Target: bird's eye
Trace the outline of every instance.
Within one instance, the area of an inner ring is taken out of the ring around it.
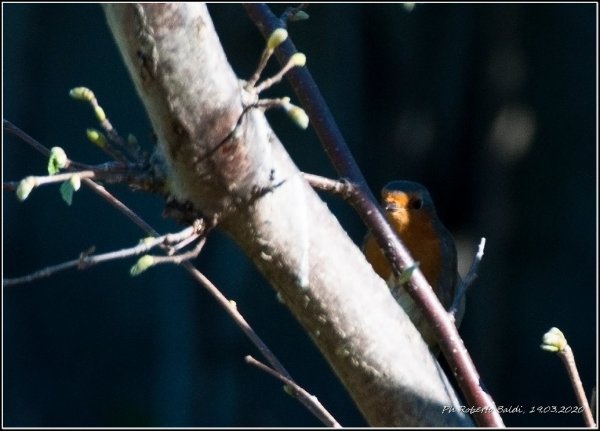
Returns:
[[[410,202],[410,207],[413,209],[417,210],[423,207],[423,200],[420,198],[418,197],[413,199]]]

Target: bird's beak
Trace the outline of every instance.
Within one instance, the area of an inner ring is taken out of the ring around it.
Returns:
[[[393,202],[385,202],[384,208],[386,212],[395,212],[401,210],[401,208],[397,203]]]

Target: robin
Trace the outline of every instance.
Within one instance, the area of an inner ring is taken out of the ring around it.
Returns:
[[[381,191],[382,203],[388,222],[408,249],[444,307],[448,309],[452,304],[457,288],[461,281],[457,271],[457,255],[453,237],[438,219],[431,196],[423,185],[408,181],[395,181],[387,184]],[[433,330],[418,307],[403,287],[403,282],[393,271],[391,266],[371,232],[368,232],[363,244],[363,251],[367,259],[379,276],[386,280],[395,299],[405,310],[429,346],[433,347],[437,343]],[[458,327],[464,311],[464,297],[454,319]]]

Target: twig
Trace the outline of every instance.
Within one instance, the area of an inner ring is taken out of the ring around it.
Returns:
[[[154,264],[168,263],[172,263],[179,264],[185,261],[196,258],[199,254],[203,247],[206,241],[206,237],[202,237],[196,246],[191,250],[185,253],[176,254],[169,256],[154,256]],[[199,236],[194,233],[193,237],[197,238]]]
[[[248,80],[246,84],[246,88],[253,88],[259,79],[270,58],[273,54],[273,50],[267,47],[263,51],[259,60],[259,62],[254,73]]]
[[[460,305],[465,295],[467,290],[472,284],[478,276],[477,272],[483,256],[486,242],[486,238],[482,237],[478,246],[478,251],[475,256],[471,264],[470,269],[458,288],[452,305],[449,311],[450,314],[455,315],[458,311],[460,309]]]
[[[29,176],[34,182],[36,187],[39,186],[57,183],[63,182],[71,179],[74,175],[78,175],[81,179],[86,178],[94,178],[98,175],[93,171],[88,170],[86,171],[74,171],[66,173],[44,176]]]
[[[4,130],[16,136],[39,152],[46,157],[49,157],[52,151],[46,147],[9,121],[3,118],[3,130]],[[89,165],[82,164],[68,159],[68,166],[81,169],[88,169]]]
[[[249,364],[254,366],[278,379],[290,388],[294,397],[298,399],[303,398],[306,402],[304,404],[309,408],[312,413],[328,426],[336,428],[341,428],[341,426],[335,419],[322,405],[319,401],[316,396],[310,394],[300,386],[280,373],[255,359],[251,356],[247,355],[244,360]]]
[[[255,86],[255,90],[254,91],[258,94],[269,88],[275,84],[279,83],[282,79],[285,74],[294,67],[296,66],[295,62],[290,58],[286,64],[276,74],[271,77],[264,80],[259,84]]]
[[[87,102],[91,105],[100,124],[107,134],[109,140],[129,153],[134,160],[139,161],[141,157],[137,145],[124,139],[112,125],[105,113],[104,109],[100,106],[96,97],[92,90],[85,87],[78,87],[70,90],[70,96],[75,99]],[[101,147],[108,154],[115,159],[124,163],[127,159],[118,148],[109,145],[106,141]]]
[[[116,197],[110,193],[102,186],[89,179],[84,179],[82,182],[93,191],[104,199],[110,204],[127,217],[135,224],[149,235],[157,236],[160,234],[155,230],[145,221]]]
[[[582,382],[578,372],[573,352],[564,335],[558,328],[554,327],[544,334],[541,349],[555,353],[559,356],[565,366],[575,393],[579,406],[581,406],[585,424],[589,427],[596,427],[589,403],[586,397]]]
[[[345,200],[347,200],[354,194],[356,189],[350,181],[344,179],[340,180],[336,180],[312,174],[302,173],[307,182],[315,189],[337,195],[341,197]]]
[[[277,358],[262,340],[254,331],[237,309],[235,302],[228,300],[220,291],[204,274],[199,271],[189,262],[184,262],[182,265],[194,278],[204,286],[213,297],[231,317],[238,326],[277,372],[288,380],[293,381],[292,377]],[[297,398],[309,411],[313,412],[313,403],[303,398]],[[324,424],[329,425],[328,419]],[[322,420],[320,415],[316,417]]]
[[[573,352],[569,344],[567,344],[563,350],[557,353],[563,362],[567,371],[579,404],[583,409],[583,416],[586,426],[591,427],[595,427],[596,425],[593,419],[590,407],[587,400],[581,379],[578,372]]]
[[[113,260],[121,259],[145,253],[157,246],[162,245],[168,245],[192,236],[197,237],[194,227],[189,227],[176,234],[170,234],[155,238],[148,239],[133,247],[106,253],[93,255],[85,253],[81,253],[80,257],[76,259],[56,265],[50,266],[21,277],[3,279],[3,287],[9,287],[30,282],[51,276],[61,271],[72,268],[84,269],[98,264]],[[178,263],[177,260],[196,257],[186,253],[182,255],[160,258],[166,260],[155,263],[172,262]],[[204,241],[199,243],[203,245]],[[197,251],[199,252],[200,246]],[[195,252],[195,250],[189,253]]]
[[[293,68],[287,75],[290,82],[311,120],[312,125],[339,175],[349,179],[356,186],[356,193],[348,200],[363,220],[370,228],[397,273],[401,273],[414,265],[414,261],[406,248],[388,224],[382,211],[368,186],[315,82],[307,68]],[[504,425],[493,400],[483,389],[480,377],[471,358],[462,341],[452,320],[433,292],[421,271],[418,269],[413,272],[407,291],[419,306],[434,329],[441,349],[450,366],[458,377],[458,383],[469,405],[480,408],[473,416],[480,426],[499,427]],[[266,39],[276,28],[280,28],[284,25],[270,10],[265,4],[244,4],[246,11]],[[276,54],[281,64],[286,64],[288,60],[297,50],[289,38],[276,49]]]
[[[50,150],[26,133],[6,119],[3,119],[3,130],[7,131],[13,134],[18,137],[22,140],[30,145],[45,156],[48,157],[50,156]]]

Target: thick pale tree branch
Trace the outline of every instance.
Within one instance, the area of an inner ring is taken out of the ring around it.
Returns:
[[[307,183],[286,152],[259,109],[249,107],[256,96],[245,91],[227,62],[205,5],[196,3],[172,4],[105,4],[104,9],[112,32],[158,137],[160,151],[166,163],[169,188],[177,199],[191,202],[194,208],[217,220],[260,269],[310,335],[348,390],[370,424],[384,426],[463,426],[472,424],[469,418],[458,411],[443,414],[444,407],[458,407],[456,395],[412,323],[390,294],[385,283],[378,277],[326,206]]]

